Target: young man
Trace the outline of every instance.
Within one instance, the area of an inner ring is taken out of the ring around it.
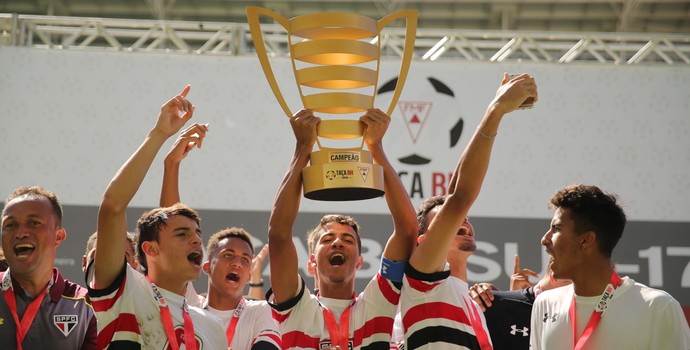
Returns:
[[[446,197],[436,197],[426,201],[422,206],[418,214],[420,230],[419,244],[414,251],[406,268],[403,291],[400,304],[406,349],[491,349],[492,345],[481,312],[468,295],[467,272],[467,260],[476,248],[474,229],[466,217],[471,206],[479,194],[483,180],[487,171],[492,147],[500,122],[504,115],[516,109],[522,102],[531,97],[537,100],[537,88],[533,78],[525,74],[510,79],[505,73],[502,82],[494,99],[489,105],[483,118],[463,154],[451,178]],[[446,261],[450,266],[450,271],[446,266]]]
[[[271,310],[266,301],[247,300],[243,296],[244,287],[249,283],[253,257],[253,247],[250,236],[244,229],[232,227],[218,232],[211,236],[207,246],[208,260],[203,264],[203,269],[209,276],[209,286],[207,300],[207,310],[221,319],[230,348],[234,350],[281,350],[281,337],[276,323],[271,314]]]
[[[61,226],[62,210],[58,196],[39,186],[25,186],[19,188],[7,198],[2,214],[2,247],[9,266],[8,270],[0,273],[2,296],[0,300],[0,342],[2,348],[15,349],[96,349],[96,320],[93,310],[88,302],[86,289],[63,278],[54,264],[56,250],[66,238],[66,230]]]
[[[165,141],[174,134],[191,118],[194,106],[185,98],[191,88],[187,86],[182,92],[163,105],[156,124],[140,147],[121,168],[111,181],[104,193],[98,216],[96,252],[93,275],[88,276],[89,290],[98,319],[99,335],[99,348],[144,347],[151,349],[189,349],[206,350],[227,348],[227,344],[218,320],[206,311],[188,305],[184,297],[187,283],[199,277],[203,258],[198,213],[180,203],[166,208],[157,208],[143,214],[137,223],[139,237],[137,247],[140,263],[146,269],[146,277],[125,263],[126,225],[126,208],[137,191],[158,151]]]
[[[417,227],[414,210],[408,196],[397,175],[383,152],[382,139],[391,118],[380,110],[370,110],[359,119],[366,125],[365,142],[375,161],[383,167],[385,195],[393,220],[394,230],[384,250],[382,262],[384,266],[358,297],[354,294],[355,272],[364,263],[360,254],[361,243],[358,225],[352,218],[340,215],[326,215],[309,235],[310,257],[308,263],[314,268],[319,291],[316,295],[311,294],[298,274],[298,257],[292,238],[292,230],[298,211],[302,189],[302,169],[306,167],[316,139],[316,127],[320,120],[309,110],[303,109],[289,120],[296,139],[296,147],[290,165],[276,196],[269,223],[269,250],[272,288],[268,293],[274,312],[274,318],[279,322],[284,349],[389,349],[390,336],[399,298],[402,266],[413,250]]]
[[[214,233],[209,239],[206,251],[209,259],[202,264],[202,269],[209,277],[207,298],[200,298],[202,307],[220,319],[228,344],[232,350],[279,350],[281,346],[281,338],[271,314],[270,308],[265,301],[251,301],[243,297],[244,287],[250,282],[254,253],[251,237],[244,229],[233,227]],[[161,206],[171,205],[180,201],[179,188],[179,175],[180,163],[194,147],[200,148],[209,126],[202,124],[194,124],[182,132],[165,158],[163,184],[161,194]],[[190,283],[187,292],[188,298],[194,297],[199,298]]]
[[[555,278],[572,280],[573,285],[544,292],[535,301],[531,320],[532,330],[530,341],[531,349],[690,349],[690,330],[678,302],[666,292],[637,283],[628,277],[619,277],[615,271],[611,253],[624,232],[626,217],[615,196],[590,185],[574,184],[561,189],[551,198],[550,203],[555,210],[550,227],[542,239],[542,243],[550,257],[549,264]]]

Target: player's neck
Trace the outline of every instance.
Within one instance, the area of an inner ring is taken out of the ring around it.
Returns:
[[[573,278],[573,286],[576,295],[588,297],[601,295],[609,282],[612,274],[614,270],[610,259],[597,259],[596,263],[590,263],[587,265],[588,269],[581,269],[579,275]]]
[[[52,278],[53,276],[53,268],[51,267],[48,269],[43,269],[40,271],[24,274],[20,274],[16,273],[10,269],[10,275],[15,279],[28,295],[34,296],[34,297],[41,293],[46,287]]]
[[[186,291],[186,284],[188,281],[179,280],[181,279],[177,276],[167,276],[166,274],[158,272],[156,269],[149,269],[148,275],[156,286],[181,296],[184,296]]]
[[[467,282],[467,257],[458,256],[453,259],[449,260],[450,270],[450,275],[457,278],[463,280],[461,281]]]
[[[213,308],[219,310],[231,310],[235,309],[243,297],[241,292],[237,295],[230,296],[217,290],[210,286],[208,293],[208,305]]]
[[[354,279],[353,281],[341,284],[332,284],[321,282],[319,284],[319,296],[334,299],[348,300],[352,299],[352,296],[354,292]]]

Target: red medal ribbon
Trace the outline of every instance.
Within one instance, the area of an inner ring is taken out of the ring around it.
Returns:
[[[479,312],[476,308],[473,301],[467,299],[463,297],[466,305],[470,323],[473,329],[481,350],[493,350],[492,344],[489,339],[489,336],[483,326]]]
[[[348,350],[350,312],[352,307],[355,304],[356,296],[353,292],[353,299],[351,302],[343,312],[340,317],[339,323],[336,324],[335,318],[332,312],[322,304],[321,305],[324,318],[330,337],[332,346],[340,346],[341,350]]]
[[[234,312],[227,329],[226,330],[226,336],[229,348],[230,347],[234,336],[239,319],[242,313],[245,306],[245,302],[243,298],[242,298],[239,303]]]
[[[170,311],[165,299],[149,276],[146,277],[150,283],[155,298],[159,306],[161,318],[170,347],[174,350],[179,350],[180,346],[175,335],[171,312]],[[182,309],[184,332],[184,343],[187,350],[196,350],[196,339],[195,339],[193,323],[187,309],[187,304],[185,299]]]
[[[10,270],[8,269],[3,278],[3,293],[7,304],[16,325],[16,334],[17,350],[22,350],[22,342],[29,330],[34,319],[47,292],[48,288],[47,286],[28,306],[21,320],[18,318],[16,299],[12,285],[10,274]]]
[[[623,282],[616,272],[614,271],[601,297],[587,323],[582,335],[578,340],[577,333],[576,302],[574,293],[569,310],[569,314],[572,325],[574,350],[581,350],[588,339],[594,331],[601,319],[605,310],[612,299],[615,291]]]

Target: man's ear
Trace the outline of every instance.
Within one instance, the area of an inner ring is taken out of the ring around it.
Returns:
[[[360,269],[363,265],[363,258],[360,254],[360,256],[358,256],[356,265],[356,269]]]
[[[581,234],[577,237],[580,243],[580,246],[582,250],[584,250],[592,248],[592,247],[596,249],[597,248],[596,237],[597,237],[595,232],[590,230]]]
[[[158,249],[157,242],[155,241],[146,241],[141,244],[142,250],[146,255],[155,256],[158,254]]]
[[[208,275],[210,275],[210,261],[205,261],[202,265],[202,270]]]
[[[56,231],[56,247],[59,247],[65,239],[67,235],[66,231],[63,227],[59,227]]]
[[[315,256],[314,254],[310,254],[309,258],[308,267],[310,274],[314,275],[317,264],[316,263]],[[312,273],[312,270],[314,270],[314,273]]]

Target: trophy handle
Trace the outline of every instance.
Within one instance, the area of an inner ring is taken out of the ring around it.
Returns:
[[[398,78],[392,99],[387,111],[386,114],[391,115],[399,98],[406,80],[414,51],[414,45],[416,34],[418,13],[414,10],[403,10],[392,13],[378,21],[378,25],[379,37],[381,31],[391,22],[400,18],[406,18],[406,29],[404,50],[399,73]]]
[[[288,117],[292,117],[293,114],[289,108],[281,92],[274,75],[266,50],[259,20],[260,16],[266,16],[272,18],[280,24],[289,32],[289,20],[283,16],[264,8],[251,6],[247,6],[246,10],[249,27],[256,52],[267,80],[272,90],[280,105]]]

